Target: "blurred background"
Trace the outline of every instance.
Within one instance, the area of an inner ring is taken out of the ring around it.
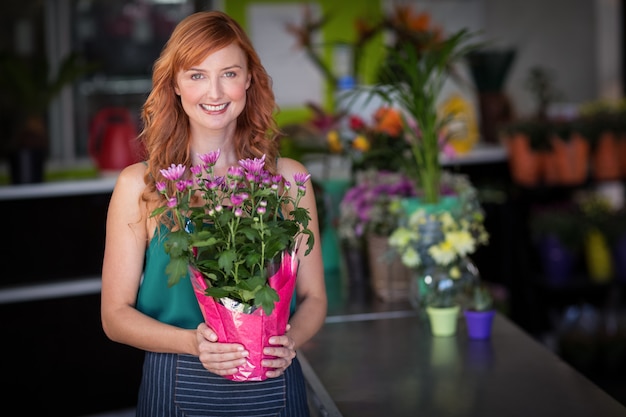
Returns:
[[[425,13],[447,34],[465,28],[475,32],[492,50],[509,59],[499,73],[482,79],[465,67],[465,76],[473,87],[463,92],[479,120],[489,113],[480,100],[495,90],[507,112],[494,124],[534,118],[539,113],[554,120],[573,120],[584,103],[622,100],[626,83],[624,68],[624,2],[620,0],[445,0],[416,1],[366,0],[342,1],[246,0],[5,0],[0,3],[0,214],[5,220],[0,287],[0,327],[5,343],[0,382],[5,396],[53,414],[79,416],[134,407],[143,353],[108,341],[102,333],[99,316],[99,287],[106,209],[117,171],[137,158],[130,140],[141,130],[140,109],[151,88],[151,66],[178,21],[197,10],[222,9],[236,18],[250,35],[274,83],[281,126],[299,126],[312,117],[308,102],[331,109],[335,92],[287,26],[301,24],[307,9],[316,17],[327,16],[328,24],[314,36],[336,78],[349,73],[347,50],[340,43],[354,40],[356,17],[376,19],[401,4]],[[511,172],[506,145],[503,139],[483,130],[469,162],[449,163],[450,168],[469,175],[480,190],[492,244],[476,253],[476,262],[484,279],[498,289],[502,311],[533,337],[569,361],[626,405],[626,331],[622,285],[614,280],[589,281],[588,265],[579,260],[569,283],[556,289],[542,280],[546,275],[532,235],[533,210],[571,202],[580,190],[602,188],[623,206],[623,175],[610,179],[587,176],[580,183],[563,186],[547,182],[521,183]],[[308,159],[312,172],[327,181],[323,190],[325,266],[331,313],[351,301],[339,244],[336,240],[337,206],[345,189],[333,190],[329,181],[346,174],[340,159],[327,158],[322,165]],[[569,230],[579,224],[573,219],[567,226]]]

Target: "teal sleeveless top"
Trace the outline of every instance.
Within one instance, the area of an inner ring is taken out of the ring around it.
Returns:
[[[165,252],[164,245],[168,235],[166,226],[161,225],[159,230],[153,236],[146,251],[144,274],[137,296],[136,308],[149,316],[165,323],[188,329],[195,329],[204,319],[194,292],[189,276],[184,277],[176,284],[170,287],[167,285],[168,278],[165,270],[170,260],[169,255]]]

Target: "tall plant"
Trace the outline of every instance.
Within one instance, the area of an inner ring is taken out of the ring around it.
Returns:
[[[388,103],[400,106],[404,111],[403,119],[404,131],[410,146],[412,158],[405,167],[408,175],[413,179],[418,190],[423,190],[425,203],[433,204],[439,202],[441,172],[442,168],[439,162],[439,152],[446,139],[444,132],[444,127],[454,115],[450,114],[440,116],[437,110],[437,100],[450,73],[453,64],[480,45],[469,41],[474,35],[464,28],[427,49],[417,49],[410,40],[402,43],[398,49],[390,49],[388,58],[381,68],[380,82],[371,87],[370,94],[376,95]]]
[[[387,59],[380,70],[380,82],[372,86],[366,87],[371,97],[376,95],[391,105],[400,106],[403,110],[404,132],[409,143],[412,157],[406,167],[407,174],[414,180],[417,188],[423,191],[425,203],[433,204],[439,202],[441,167],[439,160],[439,152],[446,139],[443,133],[443,129],[453,115],[439,116],[437,109],[437,101],[442,91],[444,84],[450,73],[452,64],[480,45],[469,41],[475,35],[464,28],[427,49],[418,49],[410,39],[395,47],[387,47]]]

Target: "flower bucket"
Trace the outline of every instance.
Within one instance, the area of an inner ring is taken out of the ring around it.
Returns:
[[[377,298],[385,302],[400,301],[406,301],[409,297],[409,291],[410,279],[412,274],[410,269],[401,263],[400,258],[391,254],[387,236],[381,236],[372,234],[367,236],[367,244],[370,279],[372,289]]]
[[[570,281],[575,260],[575,256],[573,252],[564,246],[556,236],[551,235],[547,235],[538,242],[539,253],[546,282],[550,285],[557,286],[561,286],[566,284]]]
[[[452,211],[459,207],[460,201],[458,196],[454,195],[442,195],[437,203],[433,204],[424,203],[423,200],[417,197],[410,197],[402,198],[400,201],[401,206],[407,215],[409,215],[420,209],[424,210],[428,213],[440,213],[446,211]]]
[[[460,308],[457,304],[457,306],[441,308],[427,307],[426,310],[429,320],[432,335],[438,337],[445,337],[452,336],[456,334]]]
[[[543,180],[543,165],[539,153],[534,151],[530,145],[530,138],[526,135],[521,133],[517,133],[504,139],[507,149],[510,169],[513,180],[522,186],[531,187],[536,185]]]
[[[232,381],[261,381],[266,379],[266,372],[270,369],[262,366],[261,361],[272,357],[263,354],[263,348],[270,345],[268,341],[271,336],[284,335],[289,318],[291,301],[294,290],[298,266],[297,258],[285,253],[277,272],[269,278],[269,285],[278,292],[279,299],[270,315],[266,315],[262,308],[258,308],[251,313],[246,313],[236,310],[235,303],[220,302],[210,296],[204,295],[207,285],[201,272],[190,267],[192,281],[198,302],[207,325],[213,329],[218,336],[218,341],[230,343],[241,343],[249,353],[245,363],[239,367],[236,374],[224,376]]]
[[[600,135],[598,142],[591,156],[592,158],[592,163],[591,170],[593,178],[600,181],[619,180],[621,177],[621,170],[620,165],[617,139],[615,134],[609,131],[606,131]]]
[[[589,231],[587,235],[584,247],[587,266],[589,276],[592,281],[599,284],[608,283],[613,277],[613,270],[611,250],[603,233],[595,229]]]
[[[492,325],[495,314],[495,310],[481,311],[465,310],[464,315],[467,329],[468,337],[475,340],[482,340],[490,338]]]

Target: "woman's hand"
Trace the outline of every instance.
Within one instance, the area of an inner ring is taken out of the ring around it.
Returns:
[[[216,333],[203,322],[197,328],[196,336],[197,336],[199,354],[198,356],[200,361],[206,369],[215,374],[224,376],[234,374],[238,371],[238,367],[246,363],[247,352],[242,345],[234,343],[220,343]]]
[[[287,367],[291,365],[293,359],[296,355],[295,347],[295,343],[292,338],[288,335],[289,325],[287,325],[287,334],[280,336],[273,336],[269,339],[269,343],[274,346],[269,346],[264,348],[263,353],[269,356],[275,356],[275,359],[264,359],[262,362],[262,366],[275,369],[267,371],[266,376],[269,378],[274,378],[282,375]]]

